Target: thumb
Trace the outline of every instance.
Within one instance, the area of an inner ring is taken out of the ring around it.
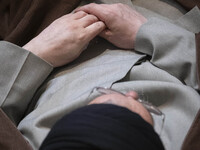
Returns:
[[[106,29],[102,31],[99,36],[109,41],[110,41],[113,35],[114,34],[110,31],[112,30]]]
[[[86,30],[88,34],[87,34],[89,42],[91,40],[105,29],[106,26],[105,25],[102,21],[97,21],[99,22],[96,22],[87,27]]]
[[[75,13],[79,11],[83,11],[89,14],[95,15],[97,17],[102,21],[106,20],[105,19],[105,16],[103,12],[104,12],[105,7],[104,5],[106,4],[98,4],[92,3],[78,8],[74,11]]]

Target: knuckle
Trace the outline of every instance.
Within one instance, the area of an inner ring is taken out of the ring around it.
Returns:
[[[108,11],[104,11],[103,14],[105,16],[107,16],[111,13]]]
[[[78,11],[80,12],[76,12],[81,16],[83,16],[87,15],[87,13],[83,11]]]
[[[86,34],[82,33],[80,35],[79,33],[78,40],[79,41],[84,41],[86,38]]]
[[[69,30],[73,31],[77,29],[78,27],[78,25],[74,23],[69,23],[71,24],[68,24],[65,26],[67,30]]]
[[[103,12],[103,14],[106,18],[106,16],[111,16],[113,14],[114,10],[112,9],[108,10],[107,10]]]
[[[100,29],[104,27],[104,26],[103,22],[100,21],[96,23],[96,27]]]
[[[93,21],[97,21],[98,19],[96,16],[92,15],[88,15],[89,20]]]
[[[95,3],[91,3],[87,6],[90,7],[95,7],[97,5]]]
[[[113,20],[116,16],[116,11],[113,9],[109,9],[111,10],[108,10],[104,12],[104,16],[108,16],[105,18],[109,18],[109,20]]]

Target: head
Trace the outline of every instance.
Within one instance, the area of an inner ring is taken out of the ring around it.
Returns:
[[[150,114],[147,110],[141,103],[137,101],[139,97],[137,93],[135,91],[131,91],[124,94],[116,92],[108,94],[105,94],[96,98],[89,103],[90,104],[111,104],[119,106],[124,107],[135,113],[136,113],[141,116],[144,120],[153,126],[153,120]]]
[[[153,123],[151,116],[144,106],[138,100],[138,94],[133,91],[128,92],[125,94],[109,89],[102,88],[98,88],[100,93],[105,94],[98,97],[93,100],[86,106],[78,109],[66,115],[54,125],[50,132],[44,141],[40,149],[43,150],[65,149],[96,150],[96,149],[103,150],[108,149],[112,150],[131,149],[139,150],[140,149],[146,150],[150,149],[159,150],[163,150],[164,148],[161,141],[159,137],[152,127]]]

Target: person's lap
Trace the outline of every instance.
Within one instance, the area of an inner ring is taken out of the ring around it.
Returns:
[[[70,65],[61,69],[56,70],[49,80],[39,91],[36,95],[36,98],[40,97],[37,103],[38,110],[31,113],[20,123],[19,128],[23,132],[29,132],[28,138],[25,134],[25,137],[31,140],[30,137],[33,136],[35,141],[29,143],[35,145],[39,145],[38,141],[43,140],[51,125],[59,118],[66,113],[72,110],[71,106],[74,108],[85,104],[87,102],[82,100],[86,99],[90,88],[96,85],[102,85],[109,86],[116,82],[113,87],[118,88],[123,90],[123,86],[127,90],[131,88],[135,87],[135,90],[146,92],[149,91],[150,87],[146,89],[142,89],[141,85],[145,85],[138,82],[134,84],[132,80],[127,83],[118,81],[122,80],[125,75],[130,71],[130,69],[134,63],[127,67],[123,74],[119,74],[119,77],[114,80],[102,80],[102,82],[95,80],[88,80],[84,78],[85,70],[85,65],[89,68],[96,64],[91,60],[92,56],[87,56],[86,52],[88,52],[88,49],[79,59]],[[153,17],[158,17],[166,19],[173,19],[177,18],[181,16],[185,13],[181,7],[181,12],[173,6],[175,5],[171,5],[162,1],[158,1],[152,6],[145,4],[141,1],[133,0],[134,7],[130,0],[114,0],[108,1],[104,0],[94,1],[100,3],[117,3],[119,2],[127,4],[131,6],[148,18]],[[98,55],[95,57],[106,57],[115,54],[117,55],[118,49],[112,46],[103,40],[97,38],[93,40],[89,46],[89,51],[94,49],[95,46],[101,45]],[[52,107],[52,111],[49,111],[49,114],[54,113],[51,117],[47,115],[44,120],[40,120],[40,113],[44,111],[43,108],[47,110]],[[85,88],[87,84],[87,89],[77,87],[77,84],[81,82],[81,79],[84,79]],[[83,92],[84,97],[75,97],[72,92],[82,94]],[[107,49],[111,49],[114,51],[110,53],[103,52]],[[161,8],[165,8],[165,16],[162,17],[163,13]],[[50,92],[47,94],[43,93],[44,89]],[[128,56],[129,54],[128,52],[124,52],[124,55]],[[40,128],[40,126],[45,125],[47,128]],[[129,76],[135,76],[131,71]],[[160,7],[159,8],[155,13],[156,7]],[[74,103],[69,101],[75,99]],[[147,88],[149,83],[145,83]],[[182,89],[177,88],[177,91],[182,90]],[[88,64],[89,62],[93,63],[92,65]],[[157,0],[153,0],[148,4]],[[154,88],[158,90],[158,86]],[[73,77],[76,78],[73,82]],[[89,69],[90,73],[93,71]],[[51,120],[53,116],[55,119]],[[132,58],[130,55],[130,61]],[[96,62],[98,65],[98,59]],[[84,65],[80,65],[81,62]],[[103,76],[107,78],[107,75]],[[72,76],[70,80],[69,76]],[[63,95],[67,93],[69,95]],[[139,55],[137,60],[140,58]],[[82,5],[85,3],[83,1]],[[88,83],[92,84],[90,85],[90,87]],[[163,91],[165,88],[163,86]],[[45,135],[40,135],[44,133]],[[92,83],[89,82],[95,81]]]

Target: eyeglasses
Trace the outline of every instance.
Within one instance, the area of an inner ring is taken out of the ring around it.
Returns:
[[[150,102],[140,99],[140,98],[136,100],[143,105],[149,112],[152,116],[154,118],[153,116],[161,117],[162,122],[161,125],[159,134],[161,135],[162,130],[164,125],[165,118],[165,114],[160,111],[157,107],[153,105]],[[99,87],[95,87],[91,92],[90,95],[95,92],[97,92],[101,94],[120,94],[124,96],[127,96],[124,93],[114,90],[110,88]]]

